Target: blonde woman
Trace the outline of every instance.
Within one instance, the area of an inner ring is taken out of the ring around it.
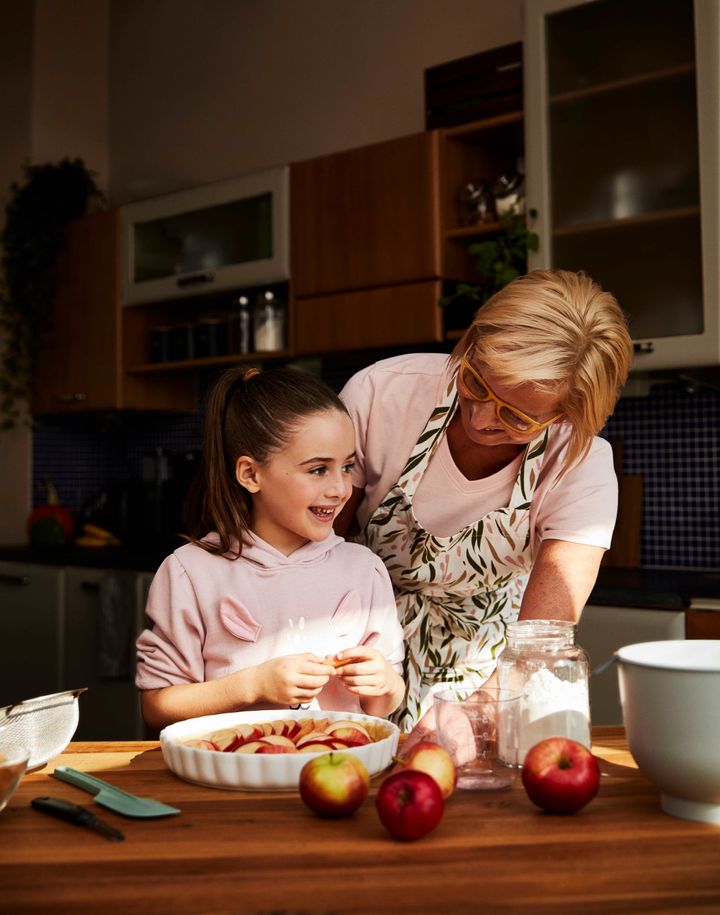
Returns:
[[[450,357],[439,354],[410,354],[381,361],[355,374],[341,392],[357,431],[357,458],[352,472],[353,492],[335,527],[341,535],[351,531],[383,559],[392,579],[405,640],[405,699],[395,717],[405,731],[424,719],[414,736],[431,725],[432,693],[448,681],[478,687],[493,674],[508,622],[521,618],[578,619],[595,582],[602,555],[610,545],[617,509],[617,486],[609,444],[596,437],[614,408],[630,367],[632,346],[625,318],[615,298],[582,273],[535,271],[512,282],[485,303]]]

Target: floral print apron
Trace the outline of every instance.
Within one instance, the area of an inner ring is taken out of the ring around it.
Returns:
[[[437,537],[424,530],[414,517],[413,500],[417,487],[458,405],[455,378],[451,380],[440,403],[435,407],[398,480],[370,518],[365,532],[366,544],[383,559],[394,585],[399,617],[404,633],[406,653],[403,672],[406,685],[405,701],[392,717],[403,730],[410,730],[432,704],[432,694],[450,683],[477,688],[491,675],[504,644],[506,623],[516,620],[531,565],[530,528],[530,506],[547,443],[547,430],[526,447],[508,506],[488,513],[483,518],[448,537]]]

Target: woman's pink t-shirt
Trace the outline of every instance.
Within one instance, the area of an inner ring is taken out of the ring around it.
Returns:
[[[432,411],[441,398],[450,378],[446,354],[412,354],[385,359],[360,371],[348,381],[341,395],[355,424],[357,459],[353,472],[353,485],[366,491],[357,515],[362,529],[397,480]],[[549,428],[548,445],[532,501],[530,515],[532,549],[535,554],[543,540],[553,539],[609,548],[617,511],[617,483],[609,443],[596,437],[586,458],[561,477],[570,434],[569,424],[557,423]],[[475,522],[489,512],[508,505],[522,457],[488,478],[469,481],[457,468],[443,436],[415,494],[414,513],[419,523],[429,532],[440,537],[448,536]]]

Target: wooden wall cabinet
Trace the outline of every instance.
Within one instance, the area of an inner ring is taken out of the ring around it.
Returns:
[[[295,350],[299,354],[423,343],[442,340],[442,317],[438,302],[441,295],[441,251],[439,229],[438,132],[425,132],[294,164],[291,168],[291,266],[295,303]]]
[[[68,225],[65,244],[59,260],[57,294],[51,331],[40,357],[38,369],[33,383],[32,410],[34,414],[118,409],[179,410],[193,409],[194,391],[190,381],[167,376],[149,379],[126,373],[125,368],[132,353],[128,351],[127,338],[136,346],[143,316],[130,314],[132,309],[123,309],[120,298],[120,223],[118,210],[111,210],[86,216]]]
[[[435,343],[451,338],[440,302],[445,280],[475,283],[480,279],[467,249],[472,242],[498,233],[502,228],[493,220],[467,226],[459,199],[464,185],[471,181],[491,182],[516,170],[523,148],[522,111],[452,128],[429,131],[296,164],[291,168],[291,261],[295,300],[295,340],[297,354]]]

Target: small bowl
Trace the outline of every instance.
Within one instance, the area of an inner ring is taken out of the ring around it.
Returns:
[[[278,719],[293,720],[310,718],[347,719],[382,727],[389,735],[371,744],[335,751],[354,754],[364,763],[371,777],[391,765],[398,746],[399,728],[385,719],[353,713],[316,710],[268,710],[229,713],[190,719],[172,724],[161,731],[160,740],[164,760],[171,771],[187,781],[215,788],[268,791],[297,790],[301,769],[307,761],[324,753],[319,752],[276,754],[247,754],[195,748],[183,744],[183,740],[207,736],[210,732],[247,723],[265,722]]]
[[[26,772],[30,755],[29,750],[15,741],[11,735],[6,735],[0,730],[0,812],[5,808],[12,797]]]
[[[720,640],[666,640],[627,645],[614,652],[618,662],[619,689],[629,749],[639,768],[661,791],[661,808],[673,816],[720,825],[720,729],[717,724],[720,705]]]

